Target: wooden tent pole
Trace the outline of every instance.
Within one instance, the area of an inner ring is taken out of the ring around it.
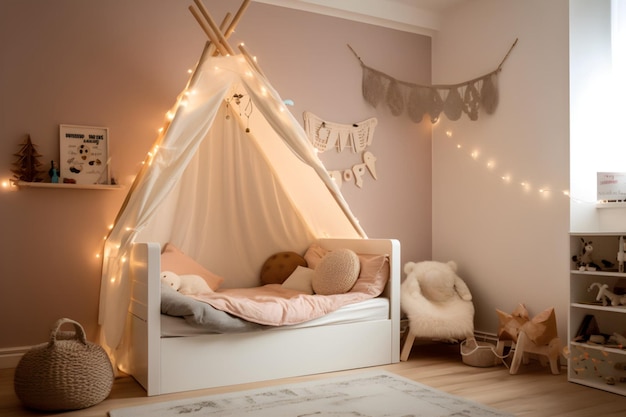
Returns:
[[[243,43],[238,45],[238,48],[242,53],[251,66],[264,77],[265,77],[265,75],[260,67],[256,61],[248,51],[244,44]]]
[[[243,14],[252,0],[244,0],[231,22],[230,19],[231,14],[227,13],[218,29],[218,27],[206,8],[200,0],[193,0],[200,10],[200,14],[192,5],[188,8],[202,29],[209,38],[211,42],[212,56],[229,54],[234,55],[235,53],[228,43],[227,40],[234,31]]]
[[[202,18],[198,13],[193,6],[189,6],[189,9],[193,16],[194,16],[201,27],[215,46],[220,54],[225,56],[229,53],[224,46],[220,42],[216,34],[206,24],[202,19]]]
[[[225,38],[228,39],[230,36],[234,31],[240,19],[250,3],[251,0],[244,0],[234,17],[233,20],[228,28],[224,33]]]
[[[194,0],[194,2],[197,6],[209,25],[214,34],[216,34],[221,45],[227,50],[229,55],[235,55],[235,51],[231,48],[223,34],[204,5],[201,0]]]
[[[228,12],[225,16],[220,26],[220,31],[224,32],[229,21],[231,16],[230,12]],[[215,46],[212,46],[211,53],[212,56],[216,56],[218,55],[218,51]]]

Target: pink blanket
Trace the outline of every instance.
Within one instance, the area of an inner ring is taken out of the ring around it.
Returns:
[[[376,297],[382,293],[389,276],[389,265],[386,255],[359,255],[361,262],[361,268],[359,277],[351,290],[345,294],[327,295],[308,295],[295,290],[285,288],[278,284],[271,284],[260,287],[248,288],[226,289],[219,290],[213,293],[193,296],[198,300],[209,304],[213,307],[249,321],[261,324],[275,326],[296,324],[317,318],[336,310],[343,306]]]

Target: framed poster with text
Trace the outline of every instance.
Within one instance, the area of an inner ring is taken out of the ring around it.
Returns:
[[[108,128],[70,125],[62,124],[60,128],[60,162],[59,166],[61,182],[81,184],[109,184],[108,143]]]

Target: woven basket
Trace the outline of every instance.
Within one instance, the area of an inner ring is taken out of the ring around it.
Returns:
[[[478,367],[491,367],[498,364],[498,357],[496,354],[496,346],[490,343],[477,341],[473,338],[465,340],[461,343],[461,349],[462,361],[467,365]]]
[[[94,405],[104,400],[110,393],[114,377],[113,369],[110,361],[102,346],[86,341],[84,329],[78,322],[65,318],[57,321],[51,333],[49,342],[34,347],[24,354],[15,371],[14,382],[15,392],[24,405],[33,409],[47,411],[76,410]],[[71,323],[75,327],[75,332],[60,331],[61,326],[66,323]]]

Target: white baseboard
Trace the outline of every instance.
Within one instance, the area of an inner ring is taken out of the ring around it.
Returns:
[[[0,369],[15,368],[24,354],[33,347],[31,346],[24,346],[22,347],[0,348]]]

